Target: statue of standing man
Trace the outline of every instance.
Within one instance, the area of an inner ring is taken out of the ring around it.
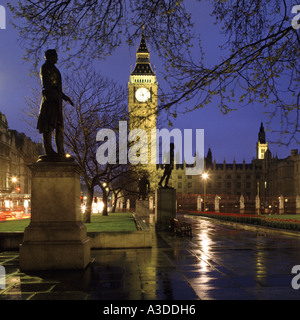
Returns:
[[[43,142],[46,156],[57,156],[60,158],[65,158],[64,144],[63,140],[64,136],[63,111],[62,110],[62,100],[69,102],[72,106],[74,105],[71,99],[62,92],[62,80],[60,72],[55,65],[58,60],[57,52],[53,49],[50,49],[45,52],[45,63],[41,66],[40,75],[43,89],[42,90],[42,98],[38,120],[37,124],[37,128],[43,135]],[[52,147],[52,134],[55,129],[55,139],[57,150],[57,154]]]
[[[161,189],[162,187],[162,183],[164,180],[165,178],[165,184],[164,188],[170,188],[168,185],[168,184],[172,171],[174,167],[174,143],[170,143],[170,162],[165,164],[164,167],[164,171],[163,176],[162,176],[158,185]]]

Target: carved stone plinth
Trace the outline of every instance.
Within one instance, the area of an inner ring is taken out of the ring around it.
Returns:
[[[172,188],[160,188],[156,190],[155,203],[155,224],[157,229],[161,229],[165,228],[166,224],[166,219],[172,219],[176,217],[176,190]]]
[[[80,205],[80,185],[78,165],[74,162],[38,162],[29,166],[32,172],[31,218],[31,222],[24,232],[24,240],[20,247],[20,270],[74,269],[84,269],[90,261],[90,246],[85,227],[81,220]]]
[[[150,212],[149,207],[149,200],[136,200],[136,213],[141,217],[149,217]]]

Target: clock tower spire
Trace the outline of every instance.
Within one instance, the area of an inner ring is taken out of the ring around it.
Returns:
[[[156,128],[157,106],[157,97],[158,85],[156,77],[150,62],[150,54],[146,43],[144,31],[143,30],[140,44],[137,50],[135,67],[131,73],[128,84],[128,98],[129,118],[130,116],[129,125],[130,129],[142,129],[147,131],[150,139],[151,130]]]
[[[131,75],[135,75],[136,76],[140,75],[155,76],[150,63],[150,54],[146,44],[144,32],[143,30],[140,44],[136,54],[136,64],[134,69]]]
[[[128,85],[128,97],[129,119],[129,129],[142,129],[147,132],[148,142],[148,164],[143,164],[140,169],[150,171],[153,169],[151,163],[151,137],[153,140],[155,136],[151,136],[151,130],[156,128],[157,109],[158,101],[157,97],[158,87],[157,79],[153,68],[150,62],[150,53],[146,43],[146,37],[143,29],[139,46],[137,49],[135,66],[130,74]]]

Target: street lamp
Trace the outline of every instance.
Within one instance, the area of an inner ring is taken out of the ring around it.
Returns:
[[[206,182],[208,178],[208,173],[204,172],[202,175],[202,177],[204,184],[204,212],[206,209]]]
[[[16,187],[17,183],[18,180],[16,176],[12,176],[14,177],[11,177],[11,181],[12,191],[10,192],[14,193],[16,189],[19,193],[20,190],[20,187],[16,188],[18,187]]]

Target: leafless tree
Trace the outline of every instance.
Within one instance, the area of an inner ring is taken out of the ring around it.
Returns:
[[[237,0],[217,1],[193,0],[195,13],[188,12],[186,4],[193,1],[171,0],[148,0],[46,1],[32,0],[20,3],[16,6],[10,6],[15,16],[21,18],[19,28],[22,40],[27,50],[26,57],[36,63],[46,43],[58,47],[67,54],[65,61],[70,63],[78,58],[80,62],[104,58],[120,45],[124,38],[130,45],[140,35],[142,26],[145,28],[148,39],[163,60],[165,71],[165,80],[170,84],[170,90],[161,94],[160,110],[166,110],[171,117],[177,117],[178,113],[183,113],[201,108],[212,102],[217,103],[221,112],[227,113],[247,104],[261,103],[265,106],[265,111],[270,117],[270,122],[279,119],[278,131],[283,135],[287,134],[288,138],[285,143],[290,143],[293,139],[298,140],[297,135],[299,131],[299,64],[300,40],[299,31],[291,26],[292,17],[291,11],[295,3],[291,0]],[[224,34],[223,55],[222,59],[211,66],[206,64],[203,58],[205,52],[201,46],[195,50],[195,39],[200,38],[194,27],[193,20],[198,18],[197,14],[203,7],[210,5],[212,15]]]
[[[75,158],[81,169],[81,175],[87,190],[87,202],[86,213],[84,218],[85,222],[90,222],[90,216],[95,187],[100,186],[103,192],[104,208],[103,215],[107,215],[107,187],[112,186],[112,182],[119,176],[126,173],[127,167],[118,163],[114,164],[107,163],[103,164],[98,163],[96,156],[99,143],[96,139],[97,132],[101,129],[110,129],[117,133],[120,119],[127,120],[126,96],[124,88],[88,68],[84,70],[79,74],[66,79],[66,83],[68,88],[68,94],[72,97],[75,107],[68,105],[65,109],[65,140],[66,146],[70,152]]]

